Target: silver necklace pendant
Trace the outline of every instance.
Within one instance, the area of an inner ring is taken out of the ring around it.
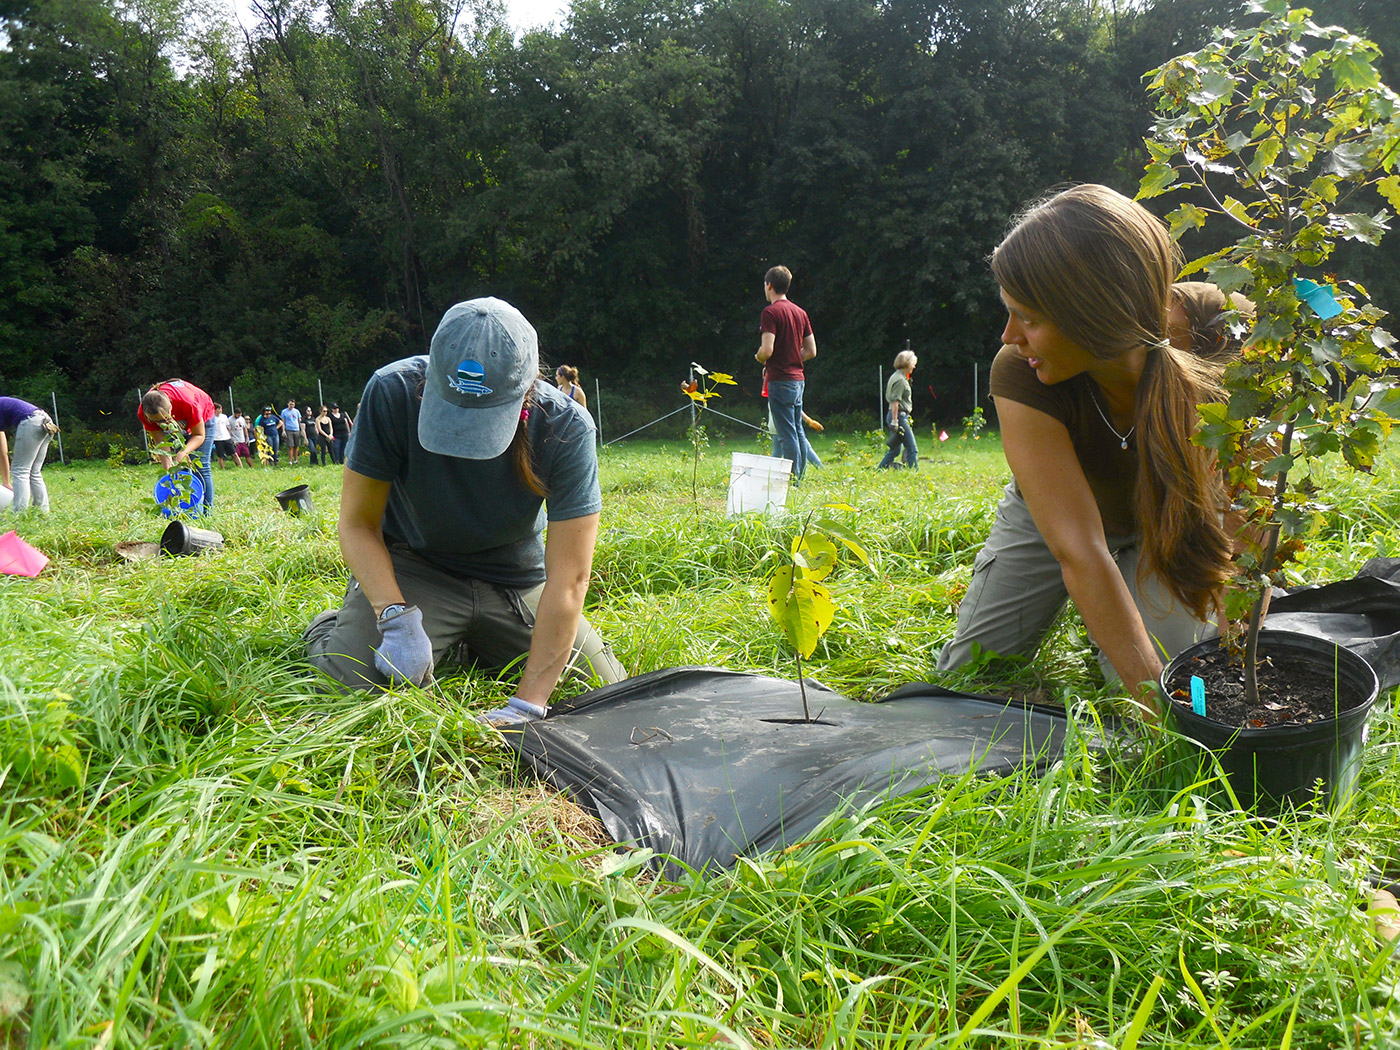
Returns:
[[[1129,440],[1137,428],[1135,424],[1125,433],[1118,432],[1100,404],[1091,384],[1088,390],[1092,402],[1109,431],[1120,441],[1120,449],[1126,451],[1128,447]]]

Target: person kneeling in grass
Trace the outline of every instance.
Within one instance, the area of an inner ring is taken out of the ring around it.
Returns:
[[[486,720],[504,724],[543,717],[562,673],[571,668],[607,684],[627,674],[583,616],[601,507],[594,424],[554,386],[540,379],[536,331],[515,308],[496,298],[457,303],[441,320],[427,356],[410,357],[381,368],[370,378],[347,450],[338,531],[342,553],[353,575],[341,608],[316,616],[304,634],[310,661],[344,686],[359,688],[425,683],[462,645],[471,661],[501,667],[527,656],[516,696]]]
[[[938,670],[951,670],[973,660],[974,644],[1002,655],[1033,655],[1067,597],[1072,599],[1100,653],[1100,666],[1138,699],[1144,716],[1155,717],[1158,699],[1154,686],[1165,660],[1216,631],[1211,614],[1218,612],[1230,573],[1234,531],[1214,453],[1192,443],[1198,404],[1220,398],[1218,359],[1233,352],[1223,324],[1229,304],[1218,289],[1203,299],[1170,284],[1181,258],[1163,223],[1134,202],[1105,186],[1076,186],[1039,202],[1023,214],[991,258],[1008,318],[990,375],[1006,457],[1012,476],[958,612],[957,632],[938,654]]]

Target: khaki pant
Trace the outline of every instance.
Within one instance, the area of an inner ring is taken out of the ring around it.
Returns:
[[[1033,656],[1068,596],[1059,564],[1051,553],[1013,482],[1006,489],[987,542],[974,560],[973,578],[959,608],[956,633],[938,654],[937,669],[950,670],[972,661],[972,643],[1003,656]],[[1195,642],[1218,634],[1215,624],[1201,622],[1176,602],[1162,580],[1153,573],[1138,581],[1139,552],[1134,537],[1109,537],[1109,548],[1148,632],[1165,661]],[[1100,649],[1098,660],[1110,683],[1118,677]]]
[[[420,608],[424,627],[433,647],[434,669],[475,664],[498,669],[518,664],[521,671],[531,645],[535,614],[544,585],[522,590],[449,574],[405,547],[390,548],[395,575],[406,603]],[[352,576],[341,608],[316,616],[303,634],[309,661],[337,681],[351,688],[383,688],[388,680],[374,666],[374,649],[381,643],[374,610]],[[625,679],[628,674],[586,619],[580,615],[573,656],[567,671],[606,684]]]

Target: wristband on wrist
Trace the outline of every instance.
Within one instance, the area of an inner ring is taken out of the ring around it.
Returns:
[[[377,618],[377,624],[382,624],[387,620],[403,612],[408,607],[403,603],[392,603],[386,606]]]

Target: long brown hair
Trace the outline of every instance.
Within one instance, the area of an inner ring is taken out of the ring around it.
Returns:
[[[521,416],[515,435],[507,450],[518,478],[532,493],[544,498],[548,493],[534,468],[531,441],[529,434],[529,419],[541,410],[536,399],[533,384],[528,391],[522,407]]]
[[[1011,297],[1045,315],[1068,337],[1097,358],[1110,361],[1141,345],[1149,350],[1135,398],[1138,468],[1133,507],[1142,555],[1139,572],[1155,571],[1182,604],[1201,620],[1208,617],[1230,572],[1231,542],[1222,520],[1223,489],[1212,454],[1190,441],[1198,424],[1197,404],[1221,398],[1218,368],[1173,348],[1166,339],[1171,281],[1182,259],[1161,222],[1139,204],[1103,185],[1083,185],[1067,189],[1037,203],[1021,215],[991,259],[996,281]]]

